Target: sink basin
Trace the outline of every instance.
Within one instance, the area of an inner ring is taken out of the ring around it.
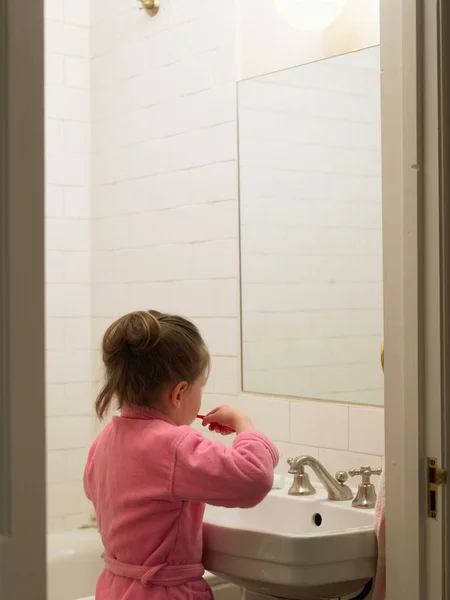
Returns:
[[[271,492],[259,506],[251,509],[230,509],[207,507],[204,528],[204,565],[207,570],[250,591],[268,596],[297,600],[312,600],[337,597],[359,592],[374,575],[377,551],[376,540],[373,528],[374,511],[353,508],[350,502],[329,502],[324,490],[317,485],[317,494],[310,497],[288,497],[288,488]]]

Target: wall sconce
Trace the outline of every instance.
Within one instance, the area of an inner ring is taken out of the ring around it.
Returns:
[[[141,5],[140,9],[145,11],[151,16],[156,16],[160,9],[160,0],[139,0],[139,1]]]
[[[323,30],[335,20],[342,11],[346,3],[346,0],[274,0],[275,5],[280,16],[294,29],[306,31],[319,31]]]

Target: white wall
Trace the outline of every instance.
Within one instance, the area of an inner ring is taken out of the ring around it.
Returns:
[[[239,126],[243,301],[242,308],[244,390],[373,405],[383,405],[383,376],[380,367],[380,345],[383,329],[380,71],[379,46],[239,82]]]
[[[276,71],[300,64],[307,63],[322,57],[322,31],[311,31],[300,34],[281,18],[276,8],[274,0],[246,0],[238,2],[238,79],[245,79]]]
[[[85,457],[93,436],[90,314],[90,131],[89,0],[47,0],[45,7],[46,63],[46,300],[47,308],[46,334],[47,362],[47,440],[48,526],[50,530],[70,529],[86,522],[89,515],[89,506],[84,497],[81,480]]]
[[[238,5],[238,79],[245,79],[273,72],[367,47],[379,44],[379,0],[346,0],[344,8],[335,21],[323,29],[316,31],[296,30],[279,15],[274,0],[239,0]]]
[[[282,452],[282,469],[288,455],[306,452],[319,457],[330,470],[346,469],[366,463],[380,466],[383,449],[383,410],[330,403],[281,399],[240,393],[237,167],[236,89],[237,66],[235,41],[236,15],[233,3],[220,0],[198,0],[193,4],[182,0],[164,0],[160,15],[153,20],[137,10],[135,0],[117,0],[106,4],[101,0],[92,0],[92,131],[93,169],[92,208],[92,308],[94,345],[99,346],[101,334],[112,319],[129,310],[147,308],[178,312],[195,319],[205,335],[213,356],[213,369],[204,402],[205,410],[225,401],[247,410],[257,425],[275,439]]]

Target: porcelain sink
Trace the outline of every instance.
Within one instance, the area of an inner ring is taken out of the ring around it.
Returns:
[[[264,502],[252,509],[229,509],[208,507],[205,516],[204,539],[204,565],[207,570],[250,591],[278,598],[297,600],[312,600],[337,597],[359,592],[374,575],[377,550],[373,526],[374,512],[353,508],[350,502],[334,502],[328,501],[324,490],[317,485],[317,494],[310,497],[294,497],[287,495],[288,488],[271,492]]]

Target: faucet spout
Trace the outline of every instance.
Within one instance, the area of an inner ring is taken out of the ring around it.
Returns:
[[[314,472],[319,480],[322,484],[327,492],[329,501],[347,501],[353,499],[353,494],[350,488],[342,482],[338,482],[325,468],[318,460],[310,456],[302,456],[288,461],[290,465],[289,473],[295,475],[299,474],[305,466],[311,468]]]

